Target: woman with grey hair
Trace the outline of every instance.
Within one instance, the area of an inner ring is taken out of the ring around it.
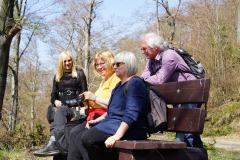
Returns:
[[[133,53],[125,51],[116,55],[114,59],[113,67],[115,71],[117,77],[119,77],[121,81],[119,82],[113,90],[109,102],[108,109],[106,114],[94,120],[90,121],[86,125],[87,129],[80,133],[76,138],[75,142],[84,160],[92,159],[99,160],[118,159],[118,152],[116,148],[112,148],[117,140],[129,140],[133,139],[138,140],[147,138],[147,123],[145,118],[147,111],[147,107],[150,102],[148,92],[145,84],[142,79],[136,78],[132,79],[129,84],[127,93],[127,97],[125,97],[124,90],[125,86],[130,79],[137,74],[138,70],[137,60]]]

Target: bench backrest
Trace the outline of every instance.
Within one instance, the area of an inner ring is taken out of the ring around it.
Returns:
[[[181,104],[207,103],[206,102],[208,101],[210,85],[210,79],[208,79],[204,78],[204,79],[193,80],[189,81],[178,82],[159,84],[160,85],[155,85],[158,89],[163,95],[164,99],[167,104],[174,104],[172,105]],[[206,114],[206,110],[201,108],[168,108],[167,113],[168,122],[163,131],[176,132],[202,134],[204,126],[205,118]]]

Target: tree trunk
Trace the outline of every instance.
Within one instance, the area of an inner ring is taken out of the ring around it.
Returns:
[[[7,73],[9,58],[9,52],[11,40],[8,40],[5,36],[1,36],[0,39],[0,120],[2,116],[1,110],[2,112],[2,108],[4,96],[6,84]]]
[[[156,0],[156,12],[157,26],[157,34],[160,35],[160,22],[158,12],[158,0]]]
[[[89,7],[87,19],[87,30],[85,34],[86,39],[85,54],[85,61],[84,61],[85,63],[84,64],[85,72],[87,80],[88,82],[89,80],[89,67],[90,51],[90,39],[91,29],[92,17],[93,7],[95,2],[93,1],[95,0],[91,0],[90,4],[89,2]]]
[[[19,49],[21,34],[21,32],[19,32],[16,36],[14,41],[13,54],[12,74],[12,86],[11,105],[11,113],[9,123],[9,130],[14,130],[16,126],[16,122],[18,111],[18,77],[19,59]]]
[[[15,22],[13,18],[13,11],[14,5],[13,0],[0,0],[0,46],[0,120],[2,117],[2,111],[4,96],[6,84],[7,73],[9,58],[9,52],[10,46],[12,39],[21,29],[21,25],[17,23],[17,25]]]
[[[237,43],[239,46],[240,42],[240,4],[238,4],[238,16],[237,29]]]

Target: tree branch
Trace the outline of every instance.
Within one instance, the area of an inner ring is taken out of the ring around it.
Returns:
[[[11,28],[11,29],[8,34],[7,38],[8,40],[13,38],[22,28],[21,24],[17,23]]]
[[[21,57],[24,53],[30,43],[31,40],[33,35],[34,35],[34,33],[36,29],[36,26],[32,33],[26,46],[22,52],[21,53],[19,57],[19,61]]]

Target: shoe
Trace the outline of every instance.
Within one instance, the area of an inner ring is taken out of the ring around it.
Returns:
[[[52,141],[48,140],[48,142],[43,148],[39,150],[35,150],[33,153],[33,155],[40,157],[52,156],[56,156],[56,155],[60,154],[60,153],[55,143],[55,141]]]

